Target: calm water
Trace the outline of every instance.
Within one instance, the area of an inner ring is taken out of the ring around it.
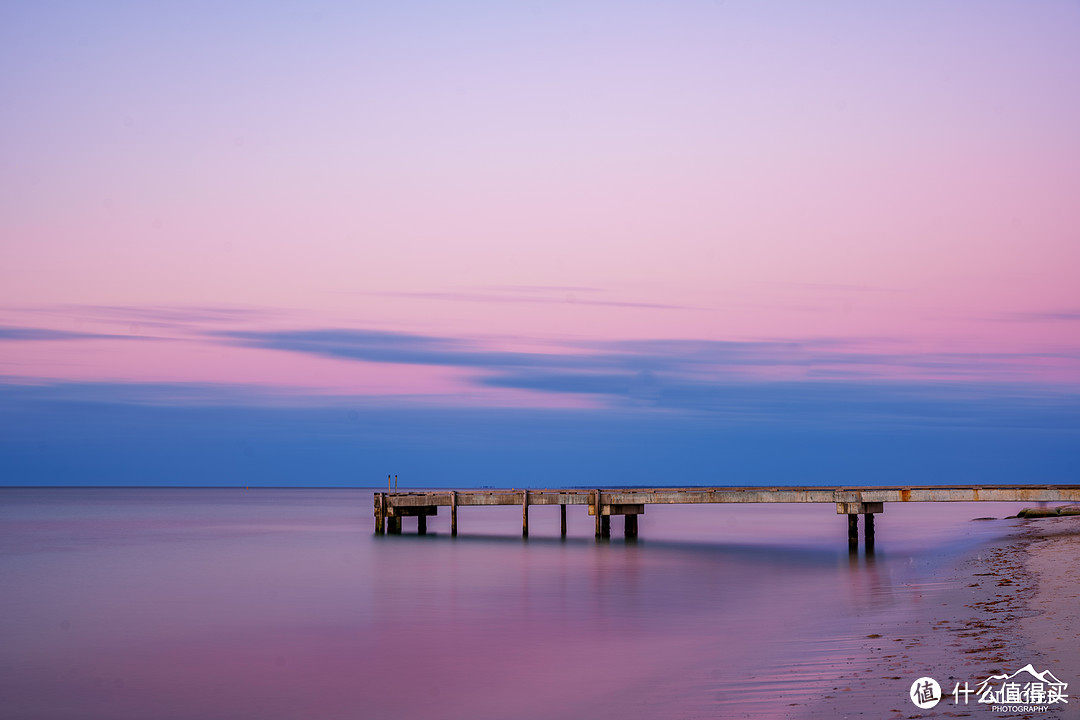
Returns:
[[[621,541],[621,520],[613,518],[611,542],[596,543],[585,507],[568,507],[569,539],[558,539],[558,507],[530,509],[530,540],[520,539],[520,508],[463,508],[459,514],[460,537],[449,538],[446,512],[429,522],[429,536],[415,537],[415,520],[405,519],[405,536],[374,537],[370,490],[30,490],[0,489],[0,718],[397,718],[489,719],[797,717],[846,668],[860,661],[858,643],[879,616],[910,612],[942,562],[1005,530],[1008,523],[970,522],[976,516],[1013,514],[1019,506],[996,504],[889,505],[877,521],[878,551],[873,558],[847,556],[845,519],[830,505],[648,506],[636,544]]]

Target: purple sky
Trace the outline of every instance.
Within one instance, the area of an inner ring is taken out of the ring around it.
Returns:
[[[375,484],[388,472],[405,472],[419,484],[652,483],[668,469],[696,482],[1080,481],[1080,73],[1080,3],[959,2],[932,3],[392,3],[6,2],[0,9],[0,466],[7,484],[195,482],[201,484]]]

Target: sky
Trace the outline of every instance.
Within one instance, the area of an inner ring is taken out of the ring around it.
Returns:
[[[1080,2],[531,2],[13,2],[0,3],[0,481],[9,485],[381,485],[392,472],[412,487],[1080,482],[1080,57]]]

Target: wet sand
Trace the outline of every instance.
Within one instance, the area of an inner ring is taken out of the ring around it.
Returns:
[[[1080,717],[1080,515],[1024,520],[1010,520],[1015,529],[1010,536],[981,548],[945,569],[939,582],[912,588],[912,612],[860,627],[863,652],[852,659],[852,671],[838,679],[838,692],[799,718],[922,718],[927,717],[1050,718],[1056,720]],[[997,713],[972,694],[968,704],[953,702],[953,686],[967,682],[972,689],[991,674],[1012,673],[1030,663],[1040,672],[1049,669],[1059,680],[1069,683],[1070,704],[1051,705],[1046,713]],[[936,707],[921,711],[907,697],[912,682],[923,675],[933,677],[940,683],[944,697]]]
[[[1080,515],[1027,521],[1032,538],[1027,547],[1026,568],[1036,579],[1036,592],[1027,605],[1032,614],[1021,622],[1022,633],[1043,656],[1046,666],[1061,680],[1070,683],[1070,709],[1066,717],[1080,718]]]

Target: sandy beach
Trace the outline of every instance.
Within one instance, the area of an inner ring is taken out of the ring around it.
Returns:
[[[1070,708],[1064,717],[1080,717],[1080,612],[1080,515],[1028,521],[1025,569],[1035,581],[1035,592],[1028,602],[1028,616],[1021,621],[1022,633],[1046,661],[1046,666],[1060,679],[1070,683]]]
[[[914,718],[933,717],[1080,718],[1080,651],[1077,628],[1080,621],[1080,515],[1034,519],[1010,519],[1014,531],[1004,539],[982,547],[948,567],[938,582],[912,588],[915,610],[912,614],[863,627],[862,655],[851,658],[853,671],[840,678],[833,698],[812,708],[805,718]],[[954,700],[953,689],[966,683],[973,689],[991,675],[1014,673],[1030,663],[1039,673],[1049,669],[1058,680],[1068,683],[1069,704],[1051,704],[1045,712],[996,712],[990,704],[980,704],[974,692],[966,703]],[[912,682],[926,675],[940,682],[943,698],[934,708],[921,710],[907,697]]]

